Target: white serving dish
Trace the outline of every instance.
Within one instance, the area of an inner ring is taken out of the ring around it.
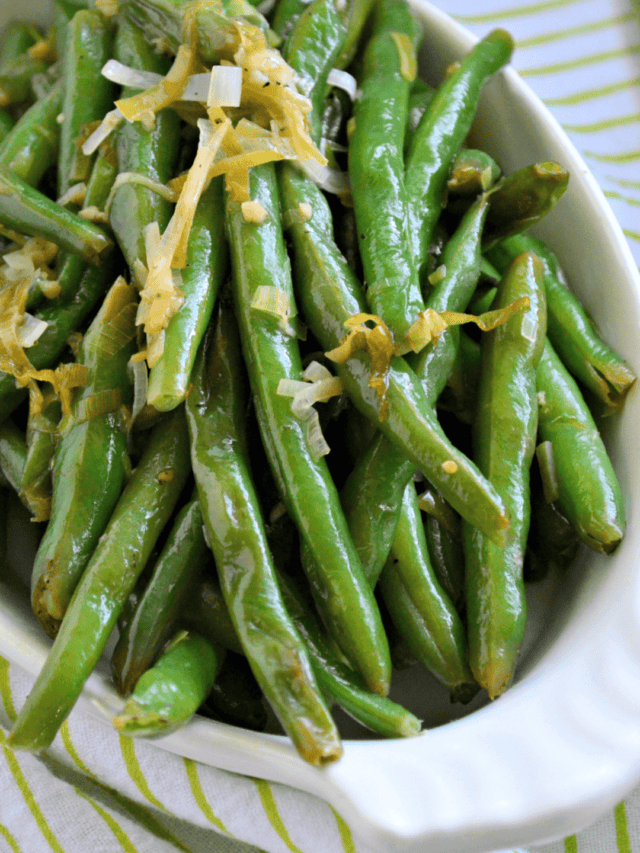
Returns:
[[[532,590],[530,626],[514,686],[495,703],[454,711],[468,715],[454,721],[444,695],[430,679],[411,670],[401,675],[396,694],[435,727],[410,740],[346,739],[344,758],[324,769],[314,769],[301,760],[284,737],[249,732],[198,718],[182,731],[155,742],[160,747],[214,766],[287,784],[328,800],[345,818],[356,835],[376,850],[409,853],[479,853],[553,839],[579,830],[612,807],[640,781],[640,531],[638,523],[640,480],[633,475],[640,430],[639,394],[632,389],[622,416],[612,421],[607,439],[627,503],[629,522],[626,539],[612,558],[584,552],[563,579],[553,578]],[[625,240],[600,190],[561,128],[512,69],[497,74],[485,89],[474,132],[476,142],[494,155],[507,172],[538,160],[558,160],[571,174],[569,191],[538,232],[555,247],[571,282],[605,335],[640,373],[640,279]],[[42,666],[50,644],[30,613],[26,595],[0,582],[0,654],[35,675]],[[474,37],[423,0],[412,1],[426,28],[422,73],[434,80],[472,45]],[[106,722],[123,705],[109,683],[107,664],[91,675],[80,701],[81,708]],[[28,551],[29,527],[17,517],[21,530],[11,538],[16,561]],[[29,14],[46,21],[47,4],[40,0],[29,5]],[[0,24],[13,14],[5,0],[0,3]]]

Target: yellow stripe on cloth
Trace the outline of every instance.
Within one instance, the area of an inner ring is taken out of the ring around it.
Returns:
[[[516,49],[522,49],[549,44],[550,42],[559,41],[564,39],[595,32],[621,25],[633,21],[636,17],[631,13],[627,13],[617,16],[613,16],[579,25],[575,25],[558,30],[554,30],[533,36],[523,38],[516,41]]]
[[[77,793],[90,804],[109,827],[125,852],[126,853],[138,853],[137,849],[120,826],[113,817],[87,795],[75,788]]]
[[[19,790],[23,797],[42,835],[55,853],[65,853],[50,827],[42,811],[38,805],[35,798],[13,751],[6,746],[6,736],[0,729],[0,741],[6,762]]]
[[[166,807],[155,797],[150,788],[138,761],[135,751],[135,745],[132,738],[121,735],[119,736],[121,751],[128,774],[142,795],[154,806],[164,812],[167,812]]]
[[[19,847],[15,838],[4,825],[0,824],[0,837],[4,838],[7,842],[11,849],[12,853],[22,853]]]
[[[531,77],[549,75],[566,72],[630,55],[640,53],[640,45],[636,45],[624,48],[618,48],[605,51],[601,51],[568,60],[559,61],[533,67],[519,69],[519,74],[524,77]]]
[[[623,801],[614,809],[614,816],[617,844],[619,853],[633,853],[630,841],[627,822],[625,805]]]
[[[342,818],[336,811],[332,809],[338,828],[342,843],[345,853],[356,853],[356,850],[352,835],[348,826]]]
[[[0,657],[0,693],[7,715],[12,723],[17,718],[17,712],[14,705],[11,693],[9,674],[9,665],[8,661]]]
[[[541,12],[553,10],[583,2],[583,0],[542,0],[542,2],[538,2],[531,4],[512,7],[486,13],[467,15],[452,14],[452,17],[464,24],[469,24],[490,23],[504,20],[506,18],[511,18],[528,16],[537,14]]]
[[[192,759],[184,758],[185,769],[194,798],[198,806],[208,821],[218,828],[222,832],[232,837],[234,837],[227,829],[223,822],[215,815],[208,802],[199,780],[196,763]]]
[[[268,782],[264,780],[253,778],[252,780],[256,786],[266,815],[270,823],[281,839],[292,853],[303,853],[292,840],[278,810],[273,793]]]
[[[640,77],[636,77],[631,79],[618,81],[560,97],[544,99],[547,106],[570,106],[596,99],[620,92],[630,90],[640,85]]]
[[[565,853],[578,853],[578,849],[576,836],[574,835],[565,838],[564,843]]]

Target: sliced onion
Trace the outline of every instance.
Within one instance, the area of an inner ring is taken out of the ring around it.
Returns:
[[[350,97],[353,102],[356,98],[357,92],[357,81],[352,75],[345,71],[334,68],[329,73],[327,80],[328,85],[338,88],[346,92]]]
[[[124,116],[117,107],[107,113],[99,126],[85,141],[82,146],[82,152],[87,156],[93,154],[102,143],[111,133],[124,120]]]
[[[348,173],[332,169],[328,166],[324,166],[312,160],[299,161],[300,168],[314,183],[327,192],[334,194],[340,194],[349,192],[350,188],[350,181]]]
[[[25,312],[23,322],[16,330],[16,337],[19,344],[24,348],[28,348],[32,346],[36,343],[48,326],[48,323]]]
[[[101,74],[109,80],[114,83],[132,88],[143,89],[151,88],[161,82],[164,78],[158,73],[142,71],[125,65],[112,58],[102,67]]]

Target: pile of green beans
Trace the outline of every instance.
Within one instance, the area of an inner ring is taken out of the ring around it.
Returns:
[[[30,237],[57,246],[21,292],[21,308],[43,323],[39,339],[23,351],[38,377],[11,368],[9,343],[0,339],[0,488],[14,490],[37,522],[48,521],[32,566],[32,610],[54,645],[9,735],[10,746],[36,751],[49,747],[115,630],[112,681],[127,703],[112,722],[126,736],[159,736],[185,724],[196,711],[249,728],[264,727],[266,701],[302,757],[316,766],[338,759],[343,749],[330,706],[339,706],[363,725],[387,738],[417,735],[422,722],[389,697],[395,660],[426,666],[455,701],[468,702],[482,689],[494,699],[513,681],[526,620],[525,582],[565,568],[581,544],[611,554],[625,534],[624,503],[594,417],[620,410],[636,377],[600,335],[564,282],[556,257],[528,230],[560,201],[570,176],[555,162],[535,163],[506,177],[488,154],[467,145],[480,90],[510,59],[514,43],[503,29],[488,34],[435,90],[416,76],[420,28],[405,0],[279,0],[268,21],[247,3],[218,0],[195,8],[185,0],[121,0],[118,11],[54,2],[55,26],[45,35],[22,25],[7,28],[0,57],[0,230],[5,294],[13,287],[8,270]],[[81,146],[116,101],[140,90],[120,89],[100,72],[110,58],[139,71],[166,75],[187,31],[203,68],[215,63],[231,15],[239,26],[262,30],[294,72],[307,101],[306,129],[335,171],[349,174],[340,194],[324,191],[294,161],[255,164],[249,172],[248,195],[262,213],[256,222],[219,176],[208,180],[198,203],[180,271],[183,303],[167,323],[162,354],[148,372],[138,309],[152,227],[164,233],[173,213],[172,188],[194,162],[197,110],[171,104],[146,121],[125,121],[90,155]],[[310,387],[310,371],[338,377],[337,397],[318,406],[318,424],[329,444],[322,451],[282,387]],[[286,318],[256,309],[256,295],[270,288],[288,305]],[[331,70],[348,68],[358,87],[354,102],[335,89]],[[456,322],[416,345],[415,330],[439,314]],[[340,357],[352,317],[363,345]],[[475,315],[482,332],[455,325],[465,310]],[[582,395],[585,387],[601,409],[593,414]],[[65,370],[75,385],[55,385]],[[143,179],[115,183],[126,172]]]

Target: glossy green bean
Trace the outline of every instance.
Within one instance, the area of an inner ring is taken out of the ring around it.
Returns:
[[[502,512],[501,502],[495,499],[492,487],[479,477],[476,468],[448,440],[438,424],[434,411],[414,374],[403,359],[392,359],[387,394],[389,405],[387,418],[380,421],[380,403],[374,391],[368,387],[369,361],[366,355],[358,354],[336,368],[354,404],[375,423],[386,440],[378,453],[380,462],[393,460],[380,479],[400,485],[402,492],[415,467],[422,470],[459,512],[498,540],[502,538],[507,522]],[[281,172],[280,183],[285,208],[309,202],[314,213],[308,223],[295,223],[290,227],[298,292],[306,320],[323,347],[328,350],[338,345],[344,336],[344,321],[365,309],[359,285],[333,243],[331,222],[326,204],[317,188],[286,165]],[[369,577],[381,570],[386,555],[373,567],[364,569]],[[455,475],[448,474],[442,464],[449,460],[455,461],[457,468]],[[475,254],[479,253],[477,236],[482,225],[475,219]],[[405,466],[404,483],[397,473],[398,466]],[[363,502],[350,500],[343,505],[349,508]],[[384,506],[397,506],[396,501],[384,501]],[[444,334],[436,348],[428,348],[434,352],[442,345]],[[472,272],[466,274],[475,286]],[[369,541],[368,534],[358,541]],[[350,524],[353,536],[356,529]]]
[[[528,233],[521,234],[504,241],[489,252],[489,259],[502,271],[514,257],[524,251],[534,251],[542,260],[544,267],[544,278],[548,307],[548,335],[550,341],[565,364],[577,379],[581,382],[603,402],[609,411],[621,410],[626,395],[636,379],[632,370],[602,337],[587,312],[569,288],[555,253],[540,240]]]
[[[364,52],[359,95],[354,105],[355,128],[349,144],[349,173],[365,279],[367,283],[366,298],[370,311],[382,317],[399,341],[424,308],[416,264],[407,236],[408,199],[405,187],[403,150],[410,88],[415,76],[415,69],[407,71],[405,63],[414,62],[420,30],[407,5],[401,0],[381,0],[374,7],[371,35]],[[398,44],[399,38],[406,40],[403,45]],[[403,57],[403,51],[410,52],[408,57]]]
[[[146,737],[165,735],[186,724],[207,697],[223,662],[225,654],[223,650],[201,635],[180,631],[174,638],[155,664],[141,676],[132,695],[121,712],[112,721],[116,729],[125,736]]]
[[[20,178],[32,186],[37,186],[47,169],[56,162],[59,147],[60,127],[57,121],[62,105],[62,83],[53,86],[50,93],[29,108],[2,142],[0,146],[0,163],[7,166]]]
[[[58,195],[62,196],[74,184],[88,180],[91,167],[91,158],[83,154],[79,147],[79,142],[87,126],[96,121],[101,121],[112,105],[115,92],[115,86],[101,74],[102,68],[111,55],[113,33],[110,21],[96,10],[81,10],[74,15],[68,27],[62,74],[63,91],[62,120],[60,132],[60,150],[58,168]]]
[[[504,307],[516,298],[529,297],[529,309],[513,316],[506,323],[484,337],[482,363],[474,437],[475,456],[481,469],[495,484],[504,498],[510,520],[505,548],[500,550],[476,529],[465,525],[466,593],[470,663],[476,680],[494,698],[504,691],[511,681],[523,637],[526,618],[526,603],[523,586],[522,569],[530,516],[529,471],[535,447],[537,421],[536,370],[544,344],[546,329],[546,313],[542,265],[537,256],[530,253],[517,257],[501,281],[496,307]]]
[[[214,180],[209,188],[200,199],[191,230],[181,288],[185,301],[179,312],[172,317],[165,332],[164,349],[159,361],[151,368],[146,402],[161,411],[168,411],[180,404],[188,393],[191,373],[199,345],[211,316],[218,291],[227,272],[228,249],[224,236],[224,211],[222,178]]]
[[[551,344],[547,341],[538,367],[537,384],[539,395],[539,432],[541,441],[551,441],[553,448],[553,457],[559,488],[559,508],[575,528],[581,540],[595,550],[610,554],[619,544],[625,531],[625,510],[619,483],[597,427],[577,385],[556,354]]]
[[[418,659],[454,694],[465,695],[474,682],[467,660],[467,646],[464,626],[454,606],[437,579],[429,555],[414,482],[409,482],[404,491],[401,512],[391,548],[391,559],[384,568],[385,580],[382,587],[382,595],[400,636],[403,637]],[[396,592],[399,587],[404,589],[413,606],[408,612],[405,606],[406,598]],[[419,616],[419,630],[411,617],[414,610]]]
[[[135,288],[119,278],[110,290],[83,340],[80,361],[88,368],[90,378],[74,401],[71,414],[61,426],[61,439],[57,448],[53,474],[53,497],[50,521],[35,558],[32,573],[32,608],[48,634],[55,635],[76,587],[114,511],[125,482],[127,438],[121,407],[131,403],[133,394],[126,367],[135,347],[135,319],[137,308]]]
[[[64,302],[47,305],[37,313],[37,317],[47,323],[47,327],[36,344],[28,350],[29,359],[36,369],[51,368],[66,347],[69,337],[91,313],[114,279],[114,258],[107,258],[99,265],[90,266],[81,264],[74,291]],[[24,388],[16,388],[12,374],[0,374],[0,401],[3,419],[11,414],[25,397],[27,392]]]
[[[95,264],[99,263],[101,254],[113,245],[104,230],[58,205],[20,179],[8,166],[0,164],[0,222],[25,234],[44,237],[70,253],[81,256],[90,263]]]
[[[220,309],[213,334],[204,340],[194,371],[194,388],[187,400],[192,462],[203,516],[229,613],[255,676],[283,726],[304,758],[312,764],[319,765],[339,758],[342,749],[336,728],[316,686],[306,651],[282,602],[262,523],[260,510],[247,467],[244,428],[246,401],[242,389],[243,378],[236,330],[228,309]]]
[[[408,197],[409,222],[408,229],[413,254],[424,267],[435,224],[440,214],[450,167],[470,129],[481,88],[487,79],[509,61],[513,47],[512,37],[503,30],[494,30],[479,42],[441,86],[414,135],[408,154],[405,180]]]
[[[158,113],[153,130],[146,130],[140,122],[125,122],[117,131],[116,148],[120,172],[138,172],[155,181],[164,184],[172,177],[179,147],[179,118],[173,110],[163,110]],[[146,263],[144,231],[146,225],[157,221],[162,233],[171,217],[172,206],[167,200],[140,184],[126,183],[119,187],[114,196],[110,214],[111,226],[129,267],[134,271],[136,259]],[[115,59],[136,69],[165,74],[168,69],[168,60],[155,53],[141,31],[125,20],[119,25],[114,48]],[[136,90],[124,88],[122,98],[135,94]],[[141,287],[145,282],[137,282]]]
[[[101,655],[121,611],[157,540],[173,511],[189,473],[189,448],[183,408],[171,413],[153,429],[142,457],[122,496],[75,592],[48,658],[15,722],[7,741],[15,748],[37,751],[49,745],[80,694],[86,681]]]
[[[18,495],[19,494],[25,465],[27,457],[27,447],[24,433],[10,418],[0,425],[0,470],[8,483]]]
[[[145,671],[152,666],[181,616],[189,597],[193,595],[196,584],[204,569],[211,561],[210,552],[204,539],[202,514],[197,497],[185,506],[177,516],[134,612],[121,632],[111,658],[112,678],[119,693],[124,696],[129,695]]]
[[[377,606],[349,534],[336,489],[323,458],[316,459],[310,447],[305,426],[292,412],[290,399],[277,393],[280,379],[301,380],[302,366],[297,341],[270,320],[260,316],[250,307],[260,285],[275,287],[285,292],[293,304],[292,281],[280,221],[280,207],[274,170],[270,163],[252,170],[251,195],[269,212],[269,219],[260,225],[245,222],[238,203],[227,201],[227,228],[230,240],[236,313],[238,317],[245,361],[247,365],[263,441],[285,503],[312,555],[316,570],[314,595],[331,619],[331,630],[344,652],[364,676],[371,689],[384,695],[389,690],[390,666],[388,648]],[[297,201],[285,207],[297,207]]]

